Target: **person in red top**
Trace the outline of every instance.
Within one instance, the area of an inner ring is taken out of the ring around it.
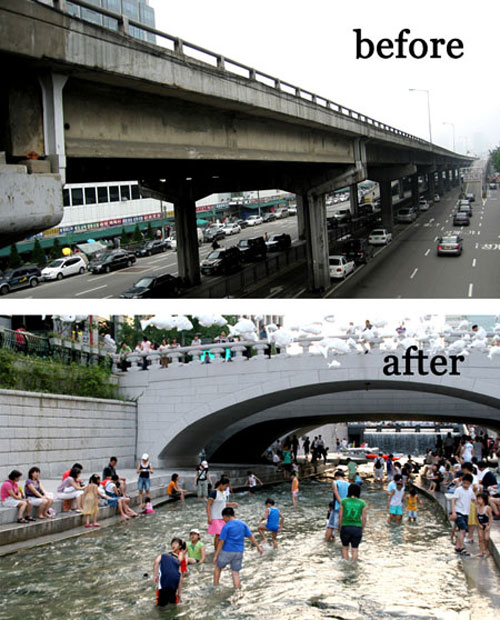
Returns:
[[[31,504],[29,500],[24,498],[23,497],[19,489],[18,483],[22,476],[22,473],[16,470],[12,470],[7,478],[0,487],[0,499],[4,507],[12,507],[18,509],[17,520],[18,523],[27,523],[30,521],[36,521],[33,517],[29,516],[31,509]],[[24,518],[25,511],[28,516]]]
[[[22,325],[16,329],[15,337],[16,341],[16,345],[17,351],[23,353],[27,353],[27,341],[25,336],[26,330],[25,326]]]
[[[77,463],[76,462],[73,466],[63,473],[62,478],[63,481],[70,476],[70,472],[74,469],[78,469],[80,472],[80,474],[83,470],[83,466],[81,464]]]

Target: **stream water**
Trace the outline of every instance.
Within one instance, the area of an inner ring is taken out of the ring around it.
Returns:
[[[323,543],[323,537],[330,492],[330,483],[302,482],[299,508],[292,510],[288,483],[263,490],[254,499],[238,493],[234,499],[240,503],[237,513],[254,531],[264,512],[264,500],[268,495],[273,497],[285,515],[285,525],[277,552],[267,548],[261,558],[253,547],[247,546],[241,575],[243,588],[239,593],[232,590],[230,572],[224,571],[219,589],[215,590],[211,584],[213,548],[211,538],[206,533],[205,505],[193,499],[181,504],[162,506],[155,514],[88,533],[82,536],[0,558],[0,618],[17,619],[37,618],[122,619],[162,618],[211,619],[250,619],[268,617],[295,620],[329,618],[348,620],[379,618],[430,619],[496,618],[498,581],[483,588],[465,575],[461,560],[454,555],[449,536],[449,527],[438,508],[424,497],[418,524],[386,526],[386,493],[368,486],[361,495],[369,504],[368,523],[360,549],[360,560],[357,565],[341,560],[339,543]],[[198,527],[209,552],[207,564],[191,568],[184,585],[183,603],[176,608],[160,611],[154,607],[153,564],[155,556],[169,548],[170,539],[178,534],[187,537],[190,527]]]

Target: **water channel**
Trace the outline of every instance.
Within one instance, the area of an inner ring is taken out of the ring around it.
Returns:
[[[356,620],[377,618],[486,620],[497,616],[500,580],[484,589],[465,575],[461,560],[455,556],[449,538],[449,527],[438,507],[424,497],[418,525],[386,526],[386,494],[367,485],[361,495],[369,503],[368,524],[357,565],[341,560],[339,543],[325,544],[323,538],[328,503],[330,499],[329,483],[302,482],[299,508],[292,510],[288,484],[261,490],[255,499],[237,493],[235,500],[241,503],[236,513],[255,531],[264,510],[263,500],[271,495],[285,514],[285,528],[277,551],[266,550],[261,558],[253,548],[246,548],[242,577],[242,592],[232,591],[230,574],[224,572],[219,590],[212,588],[212,543],[206,532],[204,505],[193,499],[182,505],[164,505],[153,515],[41,547],[0,558],[0,617],[14,620],[31,618],[128,619],[156,618],[211,619],[250,619],[266,617],[295,620],[329,618]],[[154,590],[151,578],[154,558],[166,549],[174,535],[186,536],[191,527],[198,527],[210,552],[208,564],[191,568],[184,587],[183,602],[177,609],[159,611],[154,606]]]

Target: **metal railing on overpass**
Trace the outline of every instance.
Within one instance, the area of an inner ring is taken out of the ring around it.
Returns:
[[[432,148],[432,144],[428,141],[376,120],[365,114],[356,111],[310,91],[285,81],[237,61],[223,56],[198,45],[181,39],[123,15],[95,5],[85,0],[71,0],[71,4],[112,19],[116,20],[119,32],[126,36],[130,36],[130,26],[142,30],[166,41],[167,47],[144,42],[144,45],[158,47],[172,51],[181,56],[194,59],[251,81],[257,82],[280,92],[317,106],[334,114],[349,118],[365,126],[369,126],[393,135],[402,137],[416,142],[422,146]],[[67,0],[52,0],[53,8],[68,14]],[[76,19],[81,19],[98,27],[94,22],[72,16]],[[33,0],[41,4],[47,5],[47,1],[39,0]]]

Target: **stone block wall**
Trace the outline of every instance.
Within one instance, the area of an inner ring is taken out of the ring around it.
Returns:
[[[136,404],[130,402],[5,390],[0,390],[0,474],[2,481],[12,469],[19,469],[25,476],[32,465],[41,467],[43,478],[57,477],[75,462],[80,462],[86,471],[101,472],[111,454],[118,457],[120,468],[132,468],[135,463],[136,429]]]

